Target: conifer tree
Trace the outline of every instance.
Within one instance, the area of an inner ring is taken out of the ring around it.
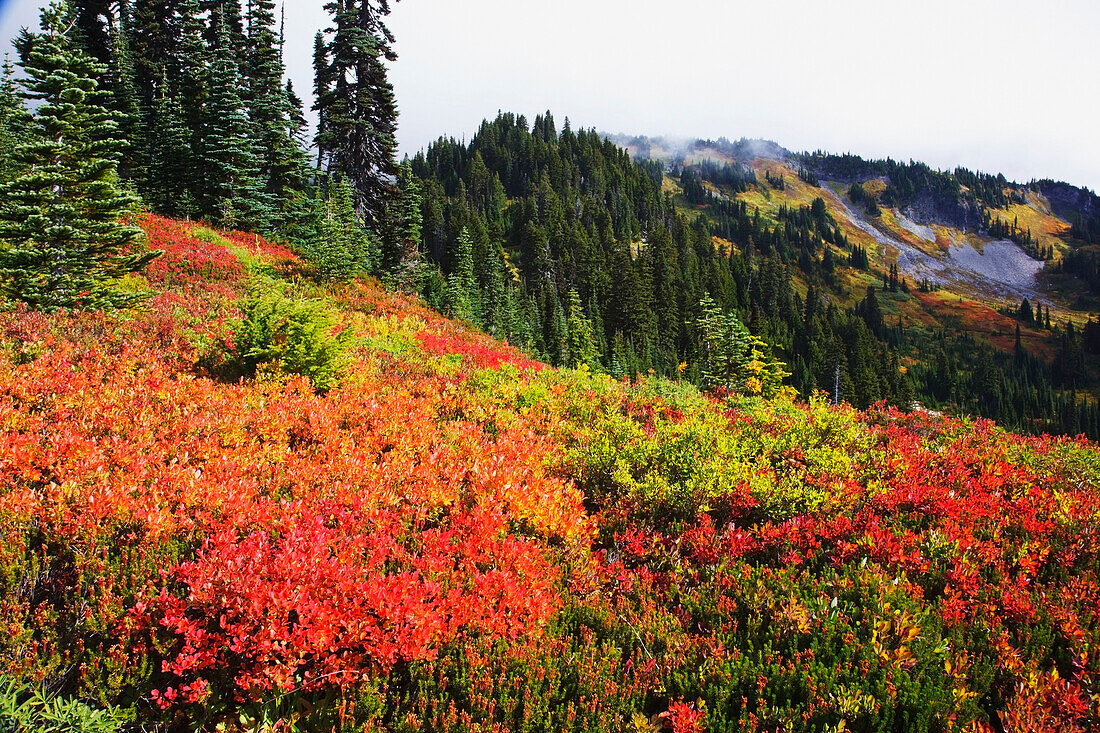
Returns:
[[[317,99],[315,107],[322,121],[316,140],[321,164],[330,172],[339,172],[347,176],[358,193],[363,208],[374,218],[380,215],[387,196],[387,178],[398,173],[394,159],[397,110],[385,63],[396,59],[391,46],[393,38],[381,19],[389,13],[388,0],[331,0],[323,7],[333,15],[333,24],[315,50],[315,67]]]
[[[599,356],[595,341],[594,332],[591,322],[585,315],[578,291],[574,288],[568,292],[568,313],[569,353],[574,365],[585,365],[592,369],[599,369]]]
[[[286,116],[292,139],[303,149],[309,144],[306,135],[308,123],[305,117],[302,101],[294,89],[292,80],[287,79],[284,91],[284,101],[286,108]]]
[[[412,173],[409,164],[404,164],[399,171],[396,190],[389,200],[384,213],[384,232],[380,271],[387,283],[402,291],[422,289],[425,285],[431,287],[432,283],[421,282],[422,277],[431,276],[432,268],[422,268],[421,254],[423,223],[422,204],[423,198],[420,183]]]
[[[68,37],[97,62],[103,65],[109,65],[112,54],[112,26],[115,19],[111,0],[69,0],[65,19],[73,26]]]
[[[150,117],[157,97],[157,88],[163,78],[174,79],[181,78],[175,56],[180,35],[178,8],[184,0],[133,0],[133,26],[130,36],[129,50],[132,54],[135,84],[144,121]]]
[[[247,107],[256,149],[260,157],[260,178],[266,194],[281,205],[275,216],[277,225],[286,219],[288,212],[281,206],[282,202],[290,201],[304,185],[306,162],[305,153],[292,136],[298,124],[292,120],[286,90],[283,85],[284,69],[279,39],[275,31],[274,0],[250,0],[247,7]]]
[[[67,6],[56,1],[41,11],[41,33],[22,32],[15,43],[26,77],[20,80],[24,96],[34,109],[30,140],[14,157],[22,173],[0,189],[0,288],[7,296],[44,311],[65,307],[119,307],[135,303],[140,297],[117,286],[118,279],[141,267],[160,253],[135,251],[142,230],[120,223],[120,217],[137,203],[134,197],[120,189],[116,166],[125,142],[117,138],[117,126],[101,103],[96,80],[106,69],[75,45],[67,35],[73,26],[66,20]]]
[[[329,280],[344,280],[358,273],[371,271],[377,265],[378,249],[374,240],[362,227],[361,222],[355,211],[352,190],[345,178],[330,183],[316,237],[306,249],[306,255],[315,264],[322,279]]]
[[[260,179],[260,162],[254,150],[249,121],[238,93],[239,77],[235,52],[225,20],[219,16],[217,38],[209,80],[209,102],[205,115],[203,159],[206,176],[206,212],[225,226],[264,229],[268,228],[273,216],[273,199],[263,191]]]
[[[396,210],[397,236],[389,252],[385,253],[383,266],[392,270],[398,268],[402,262],[409,262],[417,260],[422,242],[423,220],[421,209],[423,199],[420,183],[412,173],[410,165],[406,162],[400,167],[397,183],[398,195],[390,201]]]
[[[570,349],[571,339],[567,318],[556,287],[552,283],[551,286],[544,289],[546,300],[546,330],[549,355],[554,363],[561,366],[570,366],[573,362],[573,356]]]
[[[483,327],[492,337],[503,338],[512,335],[513,331],[514,300],[510,291],[507,265],[504,251],[499,243],[495,242],[490,245],[486,270],[486,285],[483,292]]]
[[[736,392],[772,397],[780,390],[783,378],[791,375],[783,370],[783,364],[767,354],[768,347],[761,339],[753,335],[733,313],[724,313],[709,295],[703,298],[699,304],[701,314],[696,323],[702,348],[703,362],[700,369],[705,385],[712,387],[721,387]]]
[[[446,280],[445,304],[447,311],[452,317],[478,324],[479,299],[473,265],[472,245],[468,229],[464,227],[457,240],[454,268]]]
[[[14,67],[6,54],[0,76],[0,183],[7,182],[17,174],[18,166],[13,153],[27,142],[31,119],[24,106],[16,85],[14,75]]]
[[[334,84],[332,77],[333,71],[329,58],[329,50],[323,32],[317,31],[314,40],[313,60],[314,80],[313,94],[315,102],[312,109],[317,112],[317,125],[314,142],[317,148],[317,168],[324,170],[326,162],[326,146],[332,144],[332,138],[329,132],[328,119],[329,110],[321,104],[319,100],[330,98]]]
[[[181,124],[187,133],[187,161],[182,180],[192,206],[204,206],[207,200],[205,140],[206,134],[205,128],[211,65],[210,50],[205,38],[206,29],[198,0],[181,0],[178,9],[179,37],[178,52],[179,76],[166,92],[172,95],[179,106]],[[203,208],[202,213],[211,213]]]
[[[171,216],[189,217],[198,213],[195,198],[189,185],[192,179],[192,169],[197,163],[191,154],[190,140],[191,135],[184,123],[184,113],[177,97],[168,97],[165,89],[154,105],[148,149],[147,167],[143,189],[146,203],[155,211]]]

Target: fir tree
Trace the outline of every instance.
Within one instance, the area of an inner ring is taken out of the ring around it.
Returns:
[[[307,165],[304,151],[292,136],[298,125],[292,120],[283,81],[284,70],[279,39],[275,31],[274,0],[250,0],[247,7],[247,85],[248,111],[255,147],[260,157],[260,177],[266,195],[276,202],[290,201],[303,188]],[[276,224],[281,224],[289,213],[281,206],[275,216]]]
[[[385,214],[386,226],[380,266],[387,282],[401,291],[416,290],[419,277],[425,273],[420,273],[423,223],[422,205],[423,199],[420,183],[412,173],[407,162],[399,171],[396,194],[389,200]]]
[[[18,165],[14,157],[15,151],[27,143],[30,131],[31,119],[24,106],[14,79],[14,69],[9,56],[5,56],[0,77],[0,183],[10,181],[18,173]]]
[[[273,198],[264,192],[260,178],[260,162],[253,148],[253,138],[249,135],[250,125],[238,93],[239,81],[238,67],[230,35],[224,19],[220,17],[213,63],[210,71],[209,102],[205,115],[204,166],[207,178],[205,210],[224,226],[263,229],[268,228],[273,216]]]
[[[66,11],[66,19],[73,28],[67,36],[97,62],[104,66],[109,65],[112,54],[112,26],[115,19],[111,0],[69,0]]]
[[[110,94],[109,108],[118,124],[121,137],[129,142],[129,154],[120,159],[120,172],[124,178],[133,179],[142,166],[147,163],[140,157],[143,149],[142,116],[137,91],[129,37],[132,32],[132,13],[130,0],[119,0],[116,17],[109,24],[110,53],[107,62],[106,89]]]
[[[316,236],[306,249],[306,255],[315,265],[321,278],[325,280],[344,280],[356,274],[372,270],[377,265],[378,251],[374,240],[363,228],[361,222],[355,211],[352,190],[345,178],[330,183],[323,207],[323,212]]]
[[[724,313],[710,296],[705,296],[698,305],[701,313],[696,322],[701,344],[703,361],[700,371],[705,385],[712,387],[721,387],[731,391],[771,397],[778,393],[783,379],[790,375],[782,369],[784,365],[767,354],[767,345],[759,338],[753,335],[733,313]]]
[[[326,146],[332,144],[332,137],[329,132],[328,119],[329,110],[320,104],[319,100],[330,98],[334,84],[332,76],[334,70],[331,66],[329,58],[329,50],[323,33],[319,31],[315,34],[313,57],[314,83],[313,91],[315,102],[312,109],[317,112],[318,121],[314,142],[317,148],[317,169],[324,169],[326,160]]]
[[[568,316],[569,352],[574,365],[585,365],[592,369],[599,369],[599,356],[595,341],[594,331],[591,322],[586,316],[580,301],[580,297],[576,289],[570,289],[568,296]]]
[[[135,85],[144,121],[148,119],[157,99],[158,87],[162,79],[176,79],[181,77],[176,57],[180,35],[178,8],[185,0],[133,0],[133,28],[130,34],[129,50],[132,55]]]
[[[284,98],[286,109],[286,115],[292,139],[303,149],[309,144],[306,135],[308,124],[304,114],[302,101],[295,91],[293,85],[292,80],[288,79],[285,84]]]
[[[124,144],[117,136],[117,126],[101,104],[96,80],[106,69],[77,47],[67,35],[71,30],[64,3],[54,2],[41,12],[41,33],[22,32],[15,42],[26,77],[19,81],[33,109],[32,140],[15,155],[22,174],[0,189],[0,285],[5,295],[39,309],[50,310],[62,307],[119,307],[133,304],[141,297],[118,286],[118,279],[142,267],[159,253],[134,251],[142,231],[118,221],[137,201],[119,187],[116,166]]]
[[[474,273],[472,245],[468,229],[463,228],[457,240],[454,268],[446,280],[445,303],[447,312],[454,318],[478,324],[479,296]]]
[[[211,65],[210,49],[204,37],[205,27],[198,0],[181,0],[179,7],[179,76],[172,88],[165,92],[174,96],[180,107],[182,124],[188,134],[189,161],[183,180],[190,199],[197,203],[205,202],[207,197],[206,184],[205,128]]]
[[[514,331],[513,317],[514,301],[512,290],[509,286],[510,278],[504,251],[500,244],[495,242],[490,245],[486,270],[486,285],[483,291],[483,326],[490,335],[500,339],[513,335]]]
[[[315,107],[322,121],[317,137],[319,160],[329,172],[341,172],[350,179],[365,210],[375,217],[380,215],[388,194],[387,179],[397,173],[394,157],[397,110],[384,61],[397,59],[391,48],[392,37],[381,19],[390,11],[386,0],[332,0],[324,6],[333,15],[333,26],[327,31],[331,38],[322,41],[315,50],[315,66],[317,98]]]
[[[189,217],[197,213],[196,202],[189,184],[192,167],[197,163],[191,154],[190,141],[190,132],[184,124],[184,114],[177,98],[162,94],[155,103],[148,149],[148,164],[145,176],[144,194],[147,204],[154,210],[170,216],[180,216]]]

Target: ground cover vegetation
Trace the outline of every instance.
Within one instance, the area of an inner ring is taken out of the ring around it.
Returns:
[[[905,331],[888,323],[888,307],[908,292],[896,269],[879,273],[822,199],[760,211],[735,195],[788,200],[821,182],[810,160],[791,172],[712,164],[639,164],[595,132],[502,114],[467,144],[445,139],[398,167],[393,160],[394,107],[384,68],[393,55],[384,2],[328,2],[333,25],[316,39],[317,168],[305,162],[301,115],[283,75],[272,1],[179,0],[171,3],[52,3],[39,31],[17,39],[22,78],[8,71],[0,88],[2,202],[0,214],[0,629],[0,721],[16,730],[415,731],[1093,730],[1098,723],[1100,453],[1088,440],[1011,434],[989,422],[907,410],[915,388],[898,361]],[[898,174],[887,186],[863,186],[862,199],[919,197],[923,179]],[[1033,332],[1050,327],[1026,301],[1008,317]],[[1097,337],[1093,323],[1059,332],[1068,350]],[[1017,327],[1015,360],[1045,378],[1054,367],[1025,353]],[[851,282],[865,286],[848,308],[836,304]],[[1038,410],[1030,427],[1058,425]]]
[[[1086,730],[1096,724],[1094,639],[1099,632],[1097,565],[1100,453],[1086,441],[1012,435],[991,424],[879,407],[863,412],[826,401],[701,392],[686,382],[650,377],[621,382],[586,368],[557,370],[370,281],[317,285],[308,262],[258,237],[148,216],[140,223],[162,255],[144,270],[151,295],[140,313],[9,310],[0,315],[0,444],[4,636],[0,651],[8,677],[151,727],[215,729],[520,730]],[[331,382],[304,377],[318,360],[294,361],[295,342],[330,342]],[[294,339],[247,336],[282,330]],[[256,307],[273,299],[300,307]]]

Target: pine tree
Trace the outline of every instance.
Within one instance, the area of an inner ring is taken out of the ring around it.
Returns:
[[[306,248],[305,254],[315,265],[321,278],[325,280],[344,280],[358,273],[371,271],[377,265],[378,249],[374,239],[363,228],[360,220],[355,211],[351,187],[344,178],[330,183],[316,237]]]
[[[315,49],[316,109],[321,120],[317,138],[319,160],[328,172],[340,172],[350,179],[358,194],[363,208],[373,217],[379,217],[388,194],[387,179],[397,173],[394,157],[397,110],[384,61],[397,59],[391,48],[393,38],[381,20],[389,11],[387,0],[330,0],[324,7],[333,15],[333,25],[327,32],[331,39],[322,39]]]
[[[66,19],[72,26],[72,30],[67,36],[98,63],[108,66],[112,55],[112,26],[115,19],[111,0],[68,0]]]
[[[184,0],[133,0],[133,28],[130,34],[129,50],[133,60],[135,84],[144,123],[150,118],[157,97],[158,87],[162,79],[176,79],[180,77],[176,56],[180,34],[178,9]]]
[[[297,94],[294,89],[292,80],[287,79],[284,92],[284,97],[286,108],[286,115],[292,139],[303,149],[309,144],[306,135],[308,127],[308,122],[305,117],[302,100]]]
[[[514,297],[509,286],[510,278],[504,251],[499,242],[490,245],[487,261],[486,285],[483,292],[483,326],[490,335],[496,338],[506,338],[514,333],[512,320],[514,305]]]
[[[753,335],[733,313],[724,313],[708,294],[699,302],[700,316],[696,321],[702,352],[701,375],[706,386],[724,388],[734,392],[773,397],[780,391],[783,379],[791,375],[783,370],[783,363],[768,355],[769,347],[761,339]]]
[[[14,78],[14,69],[9,56],[5,56],[0,77],[0,183],[7,182],[17,175],[19,169],[14,155],[17,150],[27,143],[31,124],[31,119],[22,102]]]
[[[454,318],[479,324],[479,297],[474,272],[471,238],[467,228],[463,228],[457,240],[454,268],[446,280],[445,304],[447,312]]]
[[[263,191],[260,175],[260,162],[254,150],[249,121],[238,93],[239,77],[235,51],[224,19],[220,17],[213,63],[210,71],[209,102],[205,116],[203,163],[207,178],[205,212],[224,226],[260,229],[268,229],[273,216],[274,199]]]
[[[576,289],[570,289],[568,296],[568,316],[569,352],[574,365],[585,365],[592,369],[600,368],[599,356],[595,341],[594,332],[591,322],[586,316],[578,293]]]
[[[101,106],[96,80],[106,69],[71,42],[64,4],[56,1],[41,11],[41,33],[22,32],[15,42],[26,77],[20,80],[24,95],[34,109],[31,141],[15,155],[23,173],[0,189],[0,287],[7,296],[39,309],[120,307],[135,303],[141,296],[120,289],[116,280],[142,267],[160,253],[134,251],[142,230],[120,223],[120,219],[137,201],[120,188],[116,168],[124,144],[108,111]]]
[[[398,234],[396,245],[386,258],[383,264],[386,267],[396,269],[403,262],[415,261],[419,258],[423,228],[423,215],[421,209],[423,199],[420,183],[412,173],[410,164],[406,161],[400,168],[397,182],[399,194],[394,202],[397,209]]]
[[[195,198],[188,184],[191,177],[190,171],[196,162],[191,155],[190,132],[184,124],[184,114],[177,98],[162,94],[155,103],[147,153],[148,162],[143,189],[145,200],[152,210],[171,216],[189,217],[198,213]]]
[[[319,100],[330,98],[334,84],[333,73],[329,58],[329,50],[323,32],[319,31],[315,34],[313,57],[314,83],[313,91],[315,102],[312,108],[317,114],[317,127],[314,139],[314,143],[317,149],[317,168],[324,170],[326,162],[327,146],[332,144],[332,137],[329,131],[328,120],[328,109],[321,105]]]
[[[109,61],[107,78],[111,95],[110,109],[114,112],[121,136],[130,142],[130,152],[120,163],[120,171],[124,178],[134,179],[145,161],[140,157],[143,150],[142,115],[137,92],[134,68],[129,39],[132,29],[132,12],[129,0],[119,0],[117,19],[111,28],[111,53]]]
[[[186,162],[182,180],[192,207],[205,205],[208,199],[206,169],[205,130],[211,65],[210,50],[205,38],[206,30],[198,0],[181,0],[179,7],[179,76],[172,88],[165,92],[173,96],[179,106],[181,123],[188,135]],[[210,209],[204,209],[204,213],[211,213]],[[156,165],[151,161],[151,167]]]
[[[423,223],[422,205],[423,199],[420,183],[411,172],[411,167],[406,163],[399,170],[395,195],[389,201],[385,211],[385,234],[380,266],[380,270],[387,283],[402,291],[417,290],[419,278],[426,273],[420,272]]]
[[[250,0],[247,7],[247,107],[256,149],[260,158],[260,178],[267,196],[278,202],[293,200],[294,194],[301,191],[304,185],[307,165],[305,152],[293,137],[297,124],[291,117],[286,90],[283,85],[284,69],[279,38],[275,31],[274,0]],[[275,224],[280,226],[288,213],[281,205],[275,215]]]

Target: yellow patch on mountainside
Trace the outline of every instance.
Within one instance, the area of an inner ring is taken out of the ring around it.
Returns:
[[[717,236],[712,236],[712,242],[716,250],[724,256],[729,256],[734,251],[740,251],[730,240]]]
[[[1060,260],[1067,248],[1063,238],[1069,233],[1071,226],[1066,222],[1053,214],[1045,197],[1036,192],[1028,191],[1026,195],[1027,204],[1011,204],[1003,209],[989,209],[991,216],[1011,224],[1015,222],[1018,229],[1024,232],[1030,230],[1033,239],[1039,247],[1053,246],[1055,254],[1055,261]]]
[[[882,179],[874,179],[866,181],[861,185],[866,193],[875,197],[876,199],[882,195],[887,186],[886,182]]]

